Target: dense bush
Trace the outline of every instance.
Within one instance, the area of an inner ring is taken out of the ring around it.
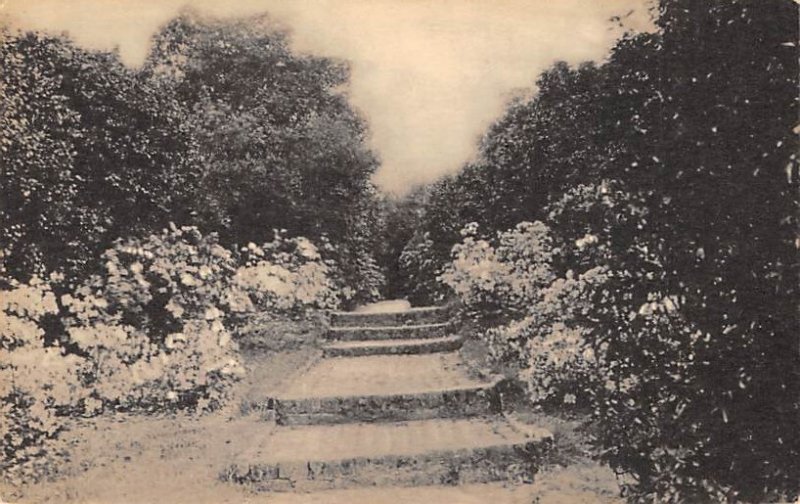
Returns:
[[[143,73],[153,80],[170,82],[189,113],[187,120],[198,143],[198,199],[193,208],[199,228],[219,233],[222,243],[232,248],[271,240],[273,229],[284,229],[287,237],[303,236],[318,244],[327,235],[334,247],[338,267],[357,298],[372,299],[382,282],[373,255],[378,246],[379,195],[370,180],[378,161],[366,145],[366,125],[348,102],[345,90],[350,72],[346,62],[293,53],[286,32],[265,16],[221,21],[187,12],[166,24],[155,36]]]
[[[475,221],[489,234],[511,228],[516,222],[539,220],[548,225],[555,250],[552,269],[560,280],[539,294],[554,296],[554,311],[534,299],[528,318],[513,316],[514,324],[490,332],[500,346],[522,355],[529,349],[529,380],[546,394],[569,394],[567,388],[548,390],[544,375],[576,381],[593,413],[602,455],[615,469],[635,476],[626,490],[630,500],[679,502],[792,500],[800,491],[800,435],[795,427],[800,413],[796,218],[798,214],[797,105],[797,6],[786,0],[714,2],[662,0],[655,11],[657,32],[625,35],[602,66],[586,65],[573,69],[561,63],[542,75],[534,98],[512,104],[506,116],[489,130],[476,163],[434,188],[417,234],[429,237],[428,254],[415,262],[440,271],[447,260],[442,252],[461,240],[453,230]],[[576,368],[588,370],[571,377],[549,368],[554,348],[571,349],[557,360],[580,358]],[[516,302],[501,295],[498,302],[512,313]]]
[[[605,282],[608,272],[601,266],[577,274],[569,269],[563,278],[556,278],[553,267],[562,251],[554,247],[549,228],[540,222],[533,223],[523,222],[512,229],[498,234],[494,240],[477,239],[477,224],[470,224],[462,231],[463,241],[453,247],[453,259],[439,279],[451,288],[467,314],[474,319],[488,348],[490,359],[499,367],[515,369],[528,386],[532,398],[538,402],[552,402],[556,400],[572,403],[588,404],[588,385],[597,375],[600,360],[589,344],[588,333],[593,328],[586,319],[591,310],[593,295]],[[595,241],[583,237],[578,242],[582,250],[593,248]]]
[[[78,279],[92,272],[98,256],[120,236],[150,232],[173,220],[181,222],[189,218],[197,174],[194,161],[194,141],[185,121],[185,111],[167,82],[142,80],[134,71],[124,66],[115,54],[83,50],[64,38],[31,33],[14,35],[3,30],[0,34],[0,104],[0,184],[4,191],[0,203],[0,246],[5,250],[8,273],[22,280],[39,271],[60,271]]]
[[[259,311],[275,316],[302,316],[310,309],[335,309],[339,303],[340,290],[333,275],[336,265],[331,261],[324,260],[317,247],[304,237],[288,239],[277,233],[275,239],[271,242],[258,246],[252,243],[242,249],[244,265],[238,268],[233,279],[234,284],[248,294]],[[331,247],[326,241],[323,248]]]
[[[173,226],[147,238],[121,241],[103,255],[104,273],[93,277],[73,293],[62,295],[61,302],[71,315],[66,321],[68,346],[90,359],[91,369],[87,370],[94,396],[107,407],[123,409],[178,407],[214,407],[224,400],[228,382],[235,380],[242,371],[226,320],[230,315],[251,310],[250,299],[230,282],[237,265],[231,253],[219,245],[213,235],[204,237],[196,228]]]
[[[57,418],[60,409],[93,409],[92,401],[81,387],[81,371],[85,360],[75,355],[63,355],[62,348],[45,345],[45,333],[41,326],[44,318],[57,315],[56,298],[45,282],[35,277],[27,284],[4,280],[0,296],[0,414],[3,420],[0,424],[0,470],[5,478],[15,481],[43,476],[47,469],[47,462],[60,455],[53,441],[63,427],[63,419]]]
[[[80,282],[96,271],[100,256],[118,238],[147,235],[173,222],[218,233],[221,243],[232,249],[269,240],[273,228],[286,229],[289,236],[304,236],[318,243],[326,233],[336,247],[338,268],[359,299],[372,299],[383,281],[374,258],[380,226],[380,199],[370,179],[378,163],[366,144],[366,126],[347,101],[345,90],[350,71],[343,62],[294,54],[285,33],[264,17],[219,21],[188,13],[169,21],[154,37],[152,51],[140,70],[124,66],[115,53],[82,50],[65,37],[3,31],[0,46],[0,165],[4,198],[0,199],[0,245],[5,250],[8,274],[23,281],[36,272],[64,271],[68,283]]]
[[[453,261],[446,266],[440,277],[441,281],[450,287],[466,308],[468,314],[483,321],[483,326],[523,315],[537,295],[540,289],[548,284],[553,277],[551,265],[554,252],[547,227],[540,222],[523,222],[511,230],[498,233],[494,244],[477,237],[478,224],[469,224],[462,231],[463,241],[452,248]]]
[[[403,248],[398,258],[398,271],[401,278],[400,291],[412,304],[420,306],[433,304],[442,301],[446,295],[446,290],[437,279],[445,263],[441,263],[434,258],[434,244],[428,233],[413,235],[410,240]]]
[[[570,404],[584,407],[592,404],[592,389],[602,377],[602,368],[606,364],[604,344],[594,348],[589,337],[595,326],[587,319],[591,315],[593,295],[602,287],[609,273],[600,266],[579,274],[569,271],[565,278],[558,278],[543,290],[525,318],[488,331],[486,336],[494,353],[499,354],[504,362],[519,363],[521,377],[527,385],[532,399],[541,404]]]
[[[407,279],[401,266],[400,258],[406,246],[414,235],[423,206],[425,193],[420,190],[415,190],[403,197],[399,197],[388,195],[382,198],[380,211],[382,218],[379,234],[380,238],[375,256],[382,269],[385,279],[381,293],[384,299],[394,299],[406,296],[409,290],[413,290],[413,284]]]
[[[619,343],[609,348],[611,359],[630,363],[630,374],[638,378],[642,388],[622,397],[639,402],[623,410],[606,396],[598,404],[598,415],[606,429],[602,439],[612,464],[638,474],[641,482],[633,489],[642,498],[661,496],[666,500],[716,499],[721,491],[727,500],[773,500],[797,496],[800,479],[800,437],[795,426],[800,415],[796,218],[798,214],[796,139],[798,61],[787,42],[797,46],[796,4],[777,0],[765,2],[662,2],[659,19],[660,37],[652,48],[635,39],[621,47],[612,65],[623,83],[616,98],[609,94],[609,114],[634,94],[644,100],[635,117],[620,117],[621,125],[630,120],[642,131],[629,130],[617,141],[629,147],[619,154],[617,169],[631,193],[638,194],[650,213],[641,221],[634,246],[625,232],[614,251],[621,256],[620,271],[653,273],[655,281],[632,280],[611,290],[614,300],[597,308],[606,329],[620,331]],[[674,306],[677,299],[680,317],[644,316],[623,325],[612,307]],[[622,433],[618,425],[634,426]]]
[[[27,285],[4,277],[0,298],[0,404],[5,420],[0,428],[2,455],[0,462],[5,477],[18,481],[42,475],[51,459],[62,450],[56,441],[67,416],[96,414],[113,411],[160,412],[182,409],[204,411],[218,408],[229,398],[231,386],[244,373],[237,342],[242,329],[254,316],[274,320],[307,315],[312,309],[336,307],[338,300],[333,266],[323,261],[317,247],[305,238],[286,239],[279,235],[264,247],[247,246],[241,257],[220,246],[214,234],[204,236],[195,228],[172,226],[145,238],[120,240],[102,255],[102,270],[71,291],[57,297],[48,282],[62,283],[57,274],[45,282],[34,277]]]

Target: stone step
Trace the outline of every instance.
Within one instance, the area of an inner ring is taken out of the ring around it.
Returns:
[[[330,489],[306,492],[271,492],[268,497],[268,504],[444,504],[532,504],[544,492],[546,496],[546,502],[553,504],[550,492],[545,493],[538,485],[515,485],[502,481],[454,485],[397,486],[365,487]],[[575,492],[577,498],[567,499],[566,503],[587,502],[595,504],[610,504],[613,499],[599,501],[584,493]],[[558,504],[565,503],[562,499]],[[579,500],[582,496],[586,500]]]
[[[270,397],[278,397],[284,399],[298,399],[314,397],[391,395],[438,391],[443,389],[466,388],[483,385],[487,380],[475,378],[456,352],[412,355],[379,355],[318,360],[299,376],[276,389],[270,391]]]
[[[466,484],[505,480],[530,481],[552,444],[552,436],[547,430],[535,428],[521,429],[498,417],[493,419],[431,420],[386,424],[357,424],[279,428],[263,439],[255,439],[248,449],[235,458],[236,463],[226,468],[219,476],[223,480],[248,485],[255,490],[316,490],[380,485],[413,486],[436,484]]]
[[[380,355],[321,359],[300,376],[280,388],[270,392],[269,397],[255,399],[249,406],[256,411],[272,410],[281,424],[335,423],[365,421],[390,421],[442,417],[460,417],[485,414],[498,411],[501,405],[497,391],[497,380],[472,376],[456,352],[413,355]]]
[[[501,397],[497,390],[497,381],[478,385],[424,392],[372,395],[317,397],[290,399],[276,399],[273,404],[275,411],[275,418],[279,425],[311,425],[368,422],[390,422],[435,419],[436,418],[459,418],[494,414],[502,412]]]
[[[402,355],[447,352],[458,350],[464,342],[460,336],[448,336],[441,338],[409,339],[370,341],[342,341],[330,343],[323,346],[323,357],[348,357],[378,355]]]
[[[364,341],[431,338],[445,337],[451,332],[452,326],[448,321],[443,323],[393,326],[360,326],[332,327],[328,329],[327,333],[328,339],[339,341]]]
[[[395,326],[429,324],[443,323],[450,319],[450,309],[446,307],[432,306],[412,308],[402,311],[378,312],[349,312],[333,311],[329,312],[329,322],[331,327],[353,327],[376,326]]]

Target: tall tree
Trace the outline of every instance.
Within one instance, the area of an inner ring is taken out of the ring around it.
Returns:
[[[350,252],[339,257],[352,284],[357,284],[374,273],[365,272],[377,238],[368,225],[378,203],[370,178],[378,162],[365,143],[365,124],[350,106],[344,91],[349,77],[348,67],[343,62],[292,53],[286,35],[264,16],[224,22],[201,17],[189,11],[166,25],[156,36],[145,71],[155,78],[171,78],[184,105],[192,111],[190,121],[200,143],[201,191],[195,209],[204,228],[219,232],[225,242],[242,244],[270,239],[273,229],[286,229],[289,235],[303,235],[316,240],[326,233],[334,244]]]
[[[10,273],[21,278],[40,270],[57,270],[78,276],[93,268],[94,259],[118,236],[151,231],[173,219],[183,219],[193,194],[193,140],[184,126],[184,113],[170,87],[157,82],[145,82],[120,62],[116,54],[82,50],[63,37],[5,33],[0,48],[0,94],[2,117],[0,128],[0,163],[2,167],[0,220],[3,253]]]

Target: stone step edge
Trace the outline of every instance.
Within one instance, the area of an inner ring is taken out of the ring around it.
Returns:
[[[416,391],[412,392],[377,394],[345,395],[296,397],[276,396],[272,398],[275,402],[280,403],[307,401],[319,402],[352,401],[368,401],[387,398],[414,397],[427,395],[444,394],[452,392],[458,392],[476,390],[483,390],[495,388],[504,378],[501,376],[493,376],[491,380],[483,383],[438,389]]]
[[[402,455],[386,454],[375,456],[344,457],[339,459],[282,461],[230,465],[220,473],[220,479],[227,482],[254,485],[255,490],[275,491],[301,489],[328,489],[387,484],[406,486],[420,486],[428,484],[455,484],[482,483],[507,479],[530,482],[553,445],[552,435],[535,438],[523,438],[505,443],[471,447],[434,450]],[[387,471],[383,478],[376,476],[376,469],[383,469]]]
[[[322,345],[323,355],[326,358],[383,355],[393,355],[447,352],[458,350],[463,343],[463,337],[456,335],[432,338],[378,340],[336,341]]]
[[[249,390],[244,398],[241,399],[238,404],[240,414],[244,416],[251,415],[255,415],[259,417],[263,420],[274,419],[274,398],[253,399],[252,396],[258,397],[255,392]],[[323,358],[323,353],[317,350],[313,356],[292,372],[280,379],[274,388],[279,389],[294,378],[302,375],[309,370]],[[254,388],[251,385],[250,389]]]
[[[436,306],[412,307],[404,310],[400,310],[379,312],[362,312],[350,311],[330,310],[326,313],[333,316],[351,316],[356,317],[383,316],[395,316],[405,314],[415,314],[434,313],[440,311],[444,311],[448,310],[448,307],[435,305]]]
[[[329,340],[336,341],[363,341],[397,339],[416,339],[441,337],[447,334],[454,326],[452,322],[442,322],[444,323],[411,325],[401,326],[368,326],[360,327],[356,326],[336,327],[327,328],[326,335]]]
[[[267,419],[273,418],[281,425],[309,425],[378,422],[389,422],[427,420],[441,418],[460,418],[501,413],[503,408],[498,387],[502,379],[490,382],[446,389],[406,393],[298,398],[275,398],[270,402],[275,414],[263,416]]]

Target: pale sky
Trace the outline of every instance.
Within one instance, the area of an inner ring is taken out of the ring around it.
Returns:
[[[219,17],[267,12],[292,30],[292,43],[298,51],[346,59],[352,64],[351,101],[369,122],[372,147],[383,162],[374,179],[383,189],[401,194],[415,184],[430,182],[444,174],[455,172],[475,154],[477,141],[491,122],[500,116],[508,100],[522,89],[530,89],[538,74],[558,59],[574,63],[603,59],[619,34],[608,18],[634,11],[625,24],[633,29],[649,29],[646,0],[167,0],[0,0],[0,10],[18,27],[68,33],[80,45],[102,49],[118,47],[123,60],[132,67],[143,62],[152,33],[187,5]]]

